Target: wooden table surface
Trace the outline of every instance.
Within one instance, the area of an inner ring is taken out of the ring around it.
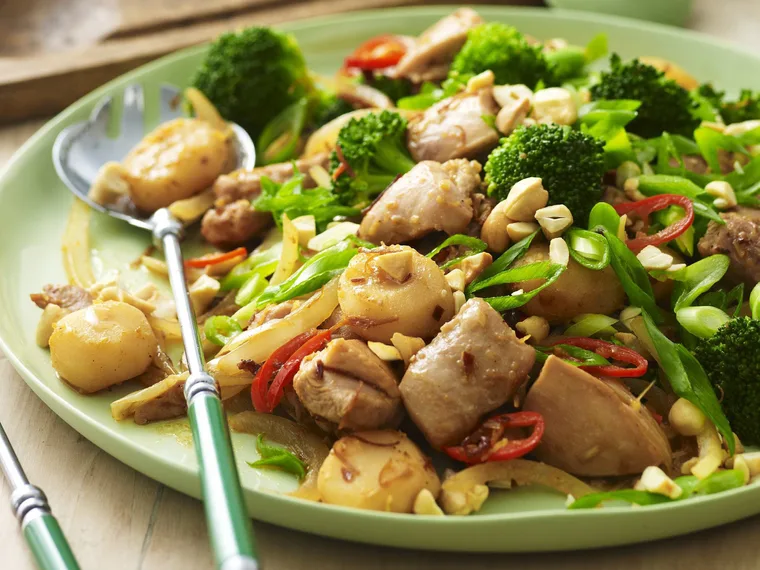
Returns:
[[[198,570],[212,568],[201,503],[154,482],[101,451],[55,416],[30,390],[0,352],[0,418],[32,481],[47,492],[50,502],[84,570]],[[684,537],[635,546],[575,553],[504,555],[481,555],[434,553],[367,546],[313,536],[256,522],[256,533],[266,570],[347,569],[489,570],[504,567],[538,570],[560,567],[571,570],[591,568],[631,570],[694,570],[720,568],[741,570],[760,569],[760,517]],[[760,37],[755,33],[760,21],[760,3],[755,0],[697,0],[691,27],[760,50]],[[0,570],[26,570],[34,567],[10,509],[3,507],[8,498],[8,486],[0,478]],[[0,129],[0,166],[43,123],[35,121]]]

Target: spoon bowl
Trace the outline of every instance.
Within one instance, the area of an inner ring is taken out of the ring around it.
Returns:
[[[116,102],[112,96],[105,97],[93,110],[88,120],[70,125],[59,133],[53,147],[53,161],[57,174],[75,196],[96,210],[148,231],[155,229],[154,217],[135,208],[120,208],[115,205],[104,206],[91,199],[87,194],[101,167],[109,161],[121,161],[146,135],[145,121],[146,109],[144,89],[141,84],[132,84],[125,87],[118,134],[115,138],[108,134],[117,112]],[[252,169],[255,165],[256,154],[254,144],[246,131],[236,124],[231,123],[233,149],[237,158],[236,168]],[[157,114],[160,124],[183,116],[180,100],[182,92],[174,86],[162,85],[159,93]]]

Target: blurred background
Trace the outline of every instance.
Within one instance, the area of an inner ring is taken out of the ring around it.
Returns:
[[[56,0],[1,0],[0,8],[0,122],[5,123],[53,114],[104,82],[163,54],[210,39],[223,30],[255,23],[268,24],[345,11],[401,5],[442,4],[461,4],[450,0],[427,2],[419,0]],[[548,4],[562,8],[571,8],[624,15],[688,27],[716,35],[750,41],[760,49],[760,36],[752,32],[760,18],[760,2],[751,0],[548,0]],[[543,6],[543,0],[502,0],[481,3]]]

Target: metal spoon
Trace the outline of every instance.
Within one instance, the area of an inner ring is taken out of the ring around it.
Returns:
[[[251,524],[246,513],[227,426],[218,389],[214,380],[206,371],[195,317],[188,295],[180,246],[184,226],[164,207],[148,217],[135,212],[104,207],[88,198],[88,192],[100,167],[108,161],[121,159],[144,137],[144,96],[142,86],[134,84],[125,88],[123,98],[124,103],[120,135],[115,138],[108,138],[107,131],[114,105],[112,97],[107,97],[96,106],[88,121],[69,126],[58,135],[53,148],[53,161],[58,175],[74,194],[93,208],[142,229],[150,231],[157,245],[163,248],[177,311],[189,372],[184,388],[200,472],[207,522],[217,565],[221,570],[253,570],[258,568]],[[237,125],[232,125],[239,168],[253,168],[255,161],[255,148],[247,133]],[[172,87],[162,85],[160,96],[160,121],[164,122],[182,116],[176,104],[179,91]]]
[[[44,492],[29,482],[1,425],[0,426],[0,467],[11,488],[11,505],[38,566],[42,570],[80,570],[77,562],[56,519],[52,514]]]

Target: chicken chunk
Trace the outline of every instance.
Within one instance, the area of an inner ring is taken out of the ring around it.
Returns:
[[[410,121],[408,132],[408,146],[414,161],[432,160],[443,162],[455,158],[477,158],[488,152],[497,145],[499,137],[497,131],[486,123],[483,116],[495,116],[499,109],[492,96],[492,88],[483,88],[474,93],[463,93],[443,100],[427,109],[420,119]]]
[[[509,400],[526,380],[535,359],[534,350],[517,339],[513,331],[493,308],[481,299],[470,299],[453,319],[443,326],[439,335],[413,357],[400,385],[401,394],[408,413],[430,443],[436,448],[458,444],[477,427],[482,415],[494,410]]]
[[[701,255],[706,256],[717,254],[725,254],[729,256],[730,265],[727,277],[735,282],[744,282],[747,286],[752,287],[760,280],[760,209],[739,207],[736,211],[720,214],[726,225],[721,225],[711,221],[705,234],[698,243],[698,249]]]
[[[338,429],[354,431],[369,430],[395,426],[401,418],[401,400],[396,378],[388,365],[377,357],[363,341],[338,338],[330,342],[324,350],[305,358],[294,380],[293,386],[304,407],[315,417],[338,425]]]
[[[438,80],[445,78],[454,55],[459,51],[466,41],[469,29],[484,22],[482,18],[470,8],[460,8],[452,14],[440,20],[421,34],[415,41],[413,45],[405,54],[396,66],[395,76],[408,78],[415,82]]]
[[[219,247],[229,247],[243,244],[272,224],[271,214],[267,212],[257,212],[250,204],[261,192],[261,178],[266,177],[278,183],[283,183],[293,176],[293,163],[289,162],[261,167],[248,171],[240,170],[219,177],[214,184],[213,191],[216,196],[215,207],[207,211],[201,223],[201,233],[208,242]],[[304,186],[308,188],[317,185],[308,173],[310,167],[317,166],[327,167],[330,155],[322,153],[313,157],[296,161],[297,169],[304,174]]]
[[[480,186],[480,166],[477,162],[459,159],[440,164],[431,160],[420,163],[390,186],[373,205],[362,221],[359,232],[360,237],[376,243],[395,244],[411,241],[434,231],[444,231],[451,235],[464,232],[473,217],[472,193]]]
[[[43,309],[49,304],[54,304],[68,311],[74,311],[85,308],[93,303],[92,295],[85,289],[81,287],[73,285],[56,285],[48,284],[43,287],[43,292],[31,294],[30,298],[39,308]]]
[[[201,227],[201,232],[205,240],[218,247],[224,248],[239,245],[248,241],[257,234],[270,226],[272,222],[271,214],[267,212],[257,212],[251,204],[249,199],[244,198],[207,211],[202,220]]]
[[[528,393],[523,409],[540,413],[545,420],[545,431],[541,442],[535,453],[538,459],[575,475],[584,476],[618,476],[640,474],[646,467],[663,465],[669,469],[672,461],[670,444],[665,434],[646,407],[642,406],[624,385],[613,379],[600,379],[554,356],[550,356],[544,365],[539,377]]]

